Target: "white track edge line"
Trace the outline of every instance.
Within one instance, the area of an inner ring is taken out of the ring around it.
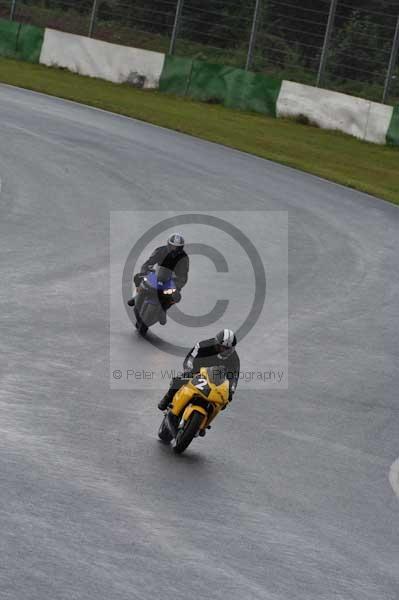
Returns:
[[[389,480],[393,490],[396,495],[399,499],[399,458],[397,458],[391,466],[390,468],[389,475]]]

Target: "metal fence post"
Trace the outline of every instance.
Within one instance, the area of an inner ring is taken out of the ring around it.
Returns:
[[[15,20],[14,19],[16,8],[16,0],[12,0],[11,4],[9,20],[11,21]]]
[[[251,67],[256,44],[256,39],[259,21],[259,17],[261,5],[261,0],[256,0],[255,5],[252,26],[250,40],[248,50],[246,63],[245,70],[249,70]]]
[[[338,0],[331,0],[329,15],[325,34],[322,52],[319,66],[316,85],[319,87],[323,81],[328,54],[331,39],[334,26],[335,17],[337,5]]]
[[[383,95],[382,102],[386,104],[388,97],[393,76],[398,56],[399,50],[399,16],[398,16],[394,38],[390,58],[389,64],[386,77]]]
[[[92,37],[94,32],[96,21],[97,14],[98,0],[93,0],[92,10],[91,12],[89,28],[88,37]]]
[[[169,50],[169,54],[174,54],[176,43],[177,38],[179,30],[184,1],[185,0],[177,0],[177,4],[176,8],[175,17],[172,33],[171,37]]]

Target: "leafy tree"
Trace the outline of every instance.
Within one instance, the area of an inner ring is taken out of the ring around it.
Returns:
[[[382,81],[388,64],[391,44],[381,34],[381,27],[369,16],[365,16],[359,11],[355,9],[334,36],[328,65],[330,73],[340,79],[359,79],[367,81]]]

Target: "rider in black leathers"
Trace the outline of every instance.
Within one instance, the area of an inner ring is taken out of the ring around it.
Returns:
[[[223,366],[226,372],[226,376],[230,383],[229,401],[231,402],[232,398],[237,386],[240,370],[240,361],[236,349],[237,340],[235,334],[230,329],[223,329],[213,338],[198,342],[190,351],[186,357],[183,364],[184,372],[182,376],[173,378],[168,391],[159,403],[157,407],[161,410],[165,410],[172,401],[175,394],[193,375],[199,372],[201,367]]]
[[[146,262],[142,266],[140,272],[134,276],[134,283],[137,289],[145,275],[156,265],[164,267],[173,271],[176,285],[176,292],[168,300],[163,307],[166,311],[173,304],[181,301],[181,290],[186,284],[188,279],[189,265],[189,260],[188,256],[184,250],[184,239],[181,234],[175,233],[169,237],[166,245],[156,248]],[[128,301],[128,306],[134,306],[135,302],[135,296]],[[161,324],[166,324],[166,313],[164,312],[162,316]]]

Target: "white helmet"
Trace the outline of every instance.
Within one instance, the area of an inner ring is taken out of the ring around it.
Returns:
[[[219,356],[224,359],[231,355],[234,351],[237,341],[236,337],[233,331],[229,329],[223,329],[216,335],[215,340],[215,344],[218,348],[219,352]]]
[[[174,248],[178,248],[182,249],[184,247],[185,241],[181,233],[174,233],[168,237],[167,243],[169,246],[173,246]]]

